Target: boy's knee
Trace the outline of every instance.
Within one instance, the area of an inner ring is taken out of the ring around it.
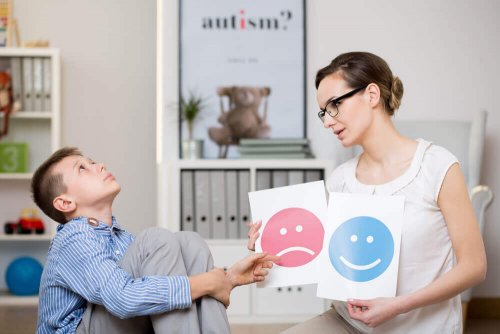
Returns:
[[[156,227],[146,228],[140,235],[139,238],[143,239],[143,243],[153,248],[158,248],[167,247],[173,250],[179,250],[180,246],[178,241],[174,233],[164,228]]]
[[[206,242],[197,232],[187,231],[180,231],[175,233],[175,234],[181,243],[181,244],[186,245],[191,249],[192,249],[196,248],[201,254],[201,252],[205,252],[210,253],[210,250]]]

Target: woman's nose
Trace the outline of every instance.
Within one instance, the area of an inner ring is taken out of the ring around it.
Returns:
[[[323,121],[324,128],[329,128],[335,124],[336,123],[336,119],[328,114],[329,113],[326,113],[324,118]]]

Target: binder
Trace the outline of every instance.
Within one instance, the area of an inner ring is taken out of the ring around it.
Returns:
[[[246,170],[239,170],[238,173],[238,179],[239,217],[239,234],[240,238],[246,238],[248,233],[248,229],[247,224],[250,220],[250,208],[248,194],[250,190],[250,171]]]
[[[211,226],[210,228],[212,232],[211,237],[215,239],[224,239],[227,237],[226,232],[226,207],[225,203],[226,195],[225,175],[223,170],[215,170],[210,172],[210,185],[211,193],[210,197],[211,201],[211,217],[210,222]]]
[[[41,57],[33,57],[33,94],[34,92],[33,99],[33,110],[38,111],[43,110],[42,100],[43,96],[43,63]]]
[[[267,170],[257,170],[256,175],[256,190],[261,190],[270,189],[271,187],[271,171]]]
[[[289,185],[288,184],[288,172],[285,170],[273,170],[272,173],[272,188],[280,187]]]
[[[196,170],[194,173],[195,203],[195,227],[197,232],[204,238],[211,238],[210,223],[210,184],[209,177],[210,179],[209,171],[205,170]]]
[[[43,96],[42,100],[43,106],[43,110],[47,111],[51,111],[52,107],[52,72],[51,59],[49,58],[43,58]]]
[[[15,102],[19,102],[19,104],[22,104],[23,97],[22,82],[23,81],[22,76],[23,75],[22,68],[21,57],[11,57],[10,60],[11,74],[12,86],[13,98]],[[21,109],[24,109],[24,106],[21,105]]]
[[[322,176],[323,172],[322,170],[306,170],[305,173],[305,182],[312,182],[322,180]]]
[[[195,231],[194,220],[194,198],[193,175],[193,171],[189,170],[182,170],[181,173],[181,230],[188,231]]]
[[[288,185],[292,185],[304,183],[304,171],[302,170],[291,170],[289,171],[288,172]]]
[[[30,57],[23,57],[22,60],[23,82],[22,81],[23,89],[23,99],[22,103],[23,107],[22,109],[26,111],[32,111],[34,107],[33,102],[33,59]]]
[[[236,239],[239,237],[238,230],[238,176],[236,170],[227,170],[225,173],[225,179],[226,211],[227,238],[232,239]]]

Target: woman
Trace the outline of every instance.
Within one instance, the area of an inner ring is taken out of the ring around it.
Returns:
[[[400,259],[398,275],[397,296],[393,298],[378,298],[370,300],[350,300],[346,302],[335,301],[332,309],[317,317],[289,329],[285,333],[462,333],[460,293],[483,280],[486,272],[486,258],[482,239],[469,198],[464,178],[457,160],[449,151],[422,139],[415,140],[399,135],[390,118],[400,105],[403,93],[403,85],[399,77],[394,77],[387,63],[376,55],[365,52],[352,52],[339,55],[329,65],[318,71],[316,77],[317,99],[320,109],[318,114],[325,128],[330,129],[345,148],[360,145],[363,149],[363,153],[338,167],[328,179],[327,186],[329,191],[339,192],[405,196],[405,210],[403,215]],[[249,233],[249,249],[253,247],[261,223],[251,225]]]

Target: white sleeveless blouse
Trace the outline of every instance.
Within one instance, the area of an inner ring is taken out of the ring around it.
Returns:
[[[457,162],[457,158],[445,149],[424,140],[418,139],[418,146],[410,166],[403,175],[387,183],[379,185],[366,185],[359,182],[356,177],[356,168],[359,160],[358,156],[341,165],[334,170],[327,181],[327,189],[333,192],[356,193],[384,195],[401,195],[405,197],[405,204],[402,225],[401,248],[400,252],[397,291],[397,295],[405,295],[421,289],[453,268],[455,259],[446,223],[437,203],[439,193],[446,174],[450,167]],[[334,301],[334,305],[338,313],[356,328],[367,333],[427,333],[462,333],[461,307],[460,296],[455,297],[440,303],[421,308],[399,315],[393,319],[372,329],[360,322],[350,318],[345,302]]]

